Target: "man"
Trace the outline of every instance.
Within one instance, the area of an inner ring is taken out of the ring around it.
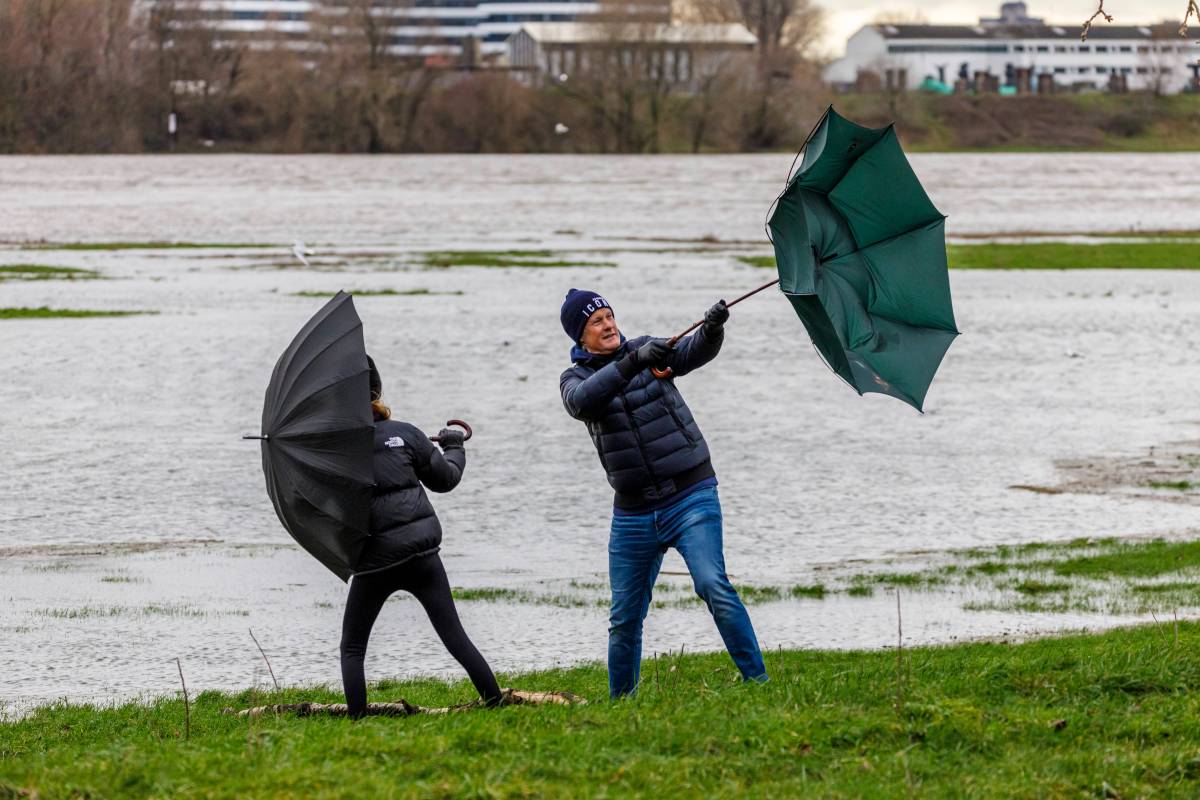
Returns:
[[[596,293],[570,289],[559,312],[562,326],[572,341],[572,366],[561,374],[560,390],[568,414],[586,423],[615,496],[609,544],[609,571],[612,594],[608,654],[610,693],[614,698],[635,693],[639,680],[643,621],[651,603],[652,591],[666,548],[675,547],[687,564],[697,594],[705,601],[729,653],[746,680],[762,682],[768,679],[757,640],[745,608],[725,572],[722,545],[722,517],[716,479],[706,443],[674,381],[712,360],[719,353],[729,312],[722,300],[709,309],[701,329],[672,348],[665,339],[644,336],[628,340],[620,333],[610,303]],[[650,368],[670,366],[673,375],[659,379]]]

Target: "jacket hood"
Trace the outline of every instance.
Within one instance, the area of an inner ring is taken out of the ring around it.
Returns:
[[[602,362],[606,362],[624,353],[627,338],[624,334],[620,334],[620,344],[617,350],[610,354],[604,355],[595,354],[588,351],[578,345],[574,345],[571,349],[571,359],[573,363],[585,364],[593,360]]]

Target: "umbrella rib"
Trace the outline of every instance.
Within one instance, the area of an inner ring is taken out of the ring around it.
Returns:
[[[348,336],[356,332],[361,333],[362,325],[360,321],[356,326],[339,336],[313,355],[307,364],[290,380],[287,391],[281,392],[281,398],[286,398],[295,384],[309,369],[318,358],[334,346],[342,341]],[[344,377],[310,392],[304,399],[316,395],[343,380],[347,380],[361,374],[365,374],[367,371],[365,363],[363,368],[352,375]],[[278,408],[275,417],[282,425],[301,403],[297,402],[288,407],[286,412]]]

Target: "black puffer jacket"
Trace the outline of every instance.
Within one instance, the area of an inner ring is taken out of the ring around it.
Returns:
[[[672,362],[673,378],[657,379],[647,367],[626,378],[618,367],[623,358],[651,338],[646,336],[626,341],[610,356],[595,356],[577,347],[571,353],[576,363],[561,374],[560,386],[564,406],[572,417],[585,421],[615,495],[614,506],[625,510],[649,506],[714,475],[706,442],[673,380],[711,361],[719,352],[724,332],[719,328],[709,332],[703,327],[676,346]]]
[[[370,537],[360,557],[355,574],[378,571],[438,550],[442,536],[440,523],[422,485],[436,492],[448,492],[459,483],[465,466],[465,452],[462,447],[450,447],[443,453],[414,425],[394,420],[376,422],[373,460],[375,488],[371,506]]]

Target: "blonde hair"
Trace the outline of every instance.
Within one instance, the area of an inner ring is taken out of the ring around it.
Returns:
[[[372,398],[371,405],[374,421],[388,420],[391,416],[391,411],[389,407],[383,403],[381,398]]]

